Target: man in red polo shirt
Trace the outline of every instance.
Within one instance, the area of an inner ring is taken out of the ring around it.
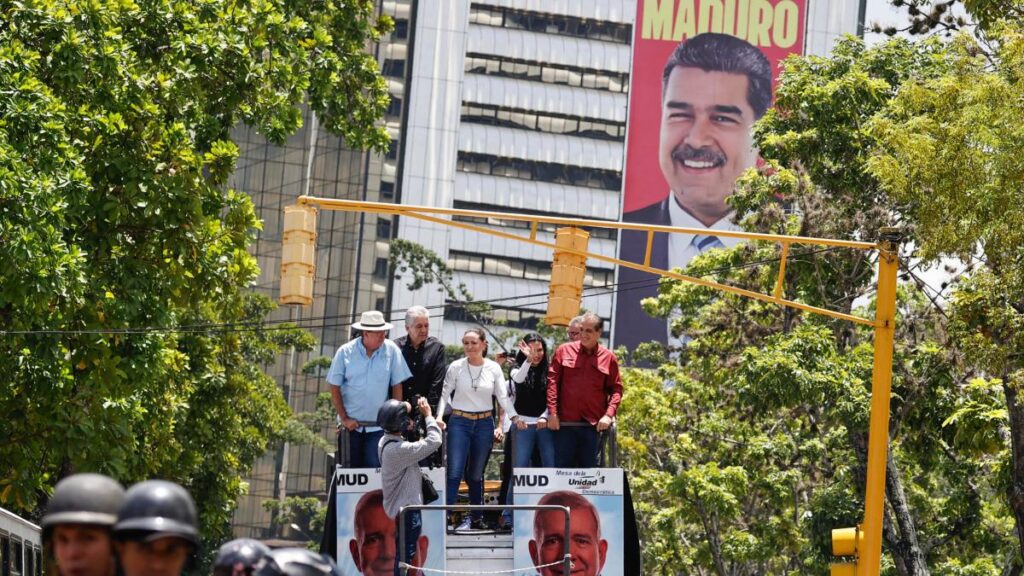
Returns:
[[[547,427],[555,432],[556,466],[561,468],[576,467],[597,467],[598,434],[608,429],[611,425],[621,399],[623,389],[615,354],[599,343],[604,321],[596,314],[588,312],[582,316],[580,340],[559,346],[550,363],[548,375],[547,402],[549,412]],[[562,422],[587,424],[583,426],[561,426]]]

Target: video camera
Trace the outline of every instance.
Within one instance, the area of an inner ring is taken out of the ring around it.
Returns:
[[[422,396],[418,394],[415,394],[407,400],[413,408],[408,418],[413,422],[413,428],[406,433],[406,438],[412,441],[418,440],[422,436],[426,429],[425,418],[417,407],[419,400]]]

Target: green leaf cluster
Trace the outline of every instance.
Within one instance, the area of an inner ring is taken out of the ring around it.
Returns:
[[[179,2],[0,0],[0,279],[0,412],[0,505],[29,514],[45,501],[57,480],[71,472],[91,470],[107,473],[127,483],[156,476],[183,482],[199,503],[204,536],[223,536],[250,464],[289,429],[290,412],[275,382],[262,372],[283,349],[310,350],[313,338],[292,325],[260,326],[274,305],[249,291],[259,272],[248,246],[261,225],[247,194],[225,187],[240,152],[230,138],[232,127],[245,122],[274,143],[282,143],[301,125],[303,104],[317,113],[321,124],[354,146],[385,150],[390,138],[377,122],[387,105],[386,86],[366,46],[391,27],[388,17],[374,18],[374,1],[314,2],[284,0]]]

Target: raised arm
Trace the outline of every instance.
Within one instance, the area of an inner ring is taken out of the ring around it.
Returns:
[[[493,395],[497,400],[499,405],[514,423],[518,417],[518,415],[508,395],[508,389],[505,384],[504,375],[501,370],[500,366],[496,363],[488,362],[487,367],[491,372],[494,379],[494,390]]]

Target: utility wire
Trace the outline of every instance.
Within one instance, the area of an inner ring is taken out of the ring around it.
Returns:
[[[0,330],[0,336],[25,335],[124,335],[177,333],[186,334],[209,333],[228,333],[287,330],[298,328],[310,330],[351,326],[360,314],[341,314],[294,319],[258,320],[221,323],[202,323],[173,326],[150,326],[131,328],[4,330]],[[662,278],[655,277],[583,288],[582,298],[586,298],[645,289],[658,285]],[[504,303],[533,298],[544,298],[530,302],[516,302],[517,308],[547,304],[548,291],[522,295],[425,306],[429,310],[443,310],[453,306],[463,308],[471,305]],[[749,268],[778,262],[777,257],[712,269],[703,275],[718,275],[729,271]],[[789,255],[789,261],[793,262],[802,257],[834,251],[837,247],[827,247]],[[392,317],[404,313],[406,310],[391,310],[386,313]],[[443,313],[430,315],[431,318],[443,318]]]

